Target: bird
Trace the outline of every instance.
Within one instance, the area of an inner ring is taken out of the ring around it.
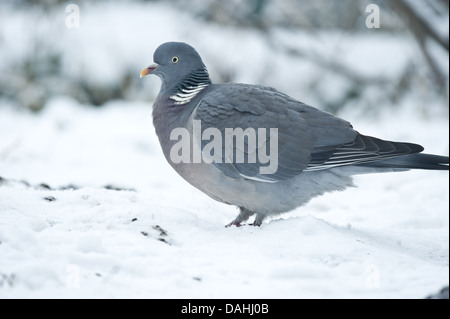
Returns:
[[[235,219],[225,226],[242,226],[254,214],[254,221],[247,225],[260,226],[267,217],[286,213],[306,204],[314,197],[353,186],[352,176],[359,174],[404,171],[412,169],[439,170],[449,170],[449,157],[422,153],[424,147],[413,143],[389,141],[361,134],[346,120],[301,102],[271,87],[240,83],[213,84],[200,55],[191,45],[183,42],[166,42],[157,47],[153,56],[153,63],[140,72],[140,78],[150,74],[158,76],[161,80],[161,86],[152,108],[153,124],[165,158],[175,171],[189,183],[212,198],[222,203],[235,206],[240,210]]]

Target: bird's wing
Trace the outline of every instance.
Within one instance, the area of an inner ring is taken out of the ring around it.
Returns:
[[[251,148],[251,138],[245,138],[245,143],[238,143],[236,139],[231,145],[222,140],[220,156],[215,158],[213,164],[225,174],[233,178],[244,178],[267,182],[276,182],[294,177],[309,167],[312,159],[316,166],[321,160],[325,161],[333,154],[333,150],[353,142],[358,134],[354,131],[349,123],[328,113],[315,109],[271,88],[241,84],[223,84],[212,87],[202,98],[193,113],[192,120],[201,120],[201,130],[203,134],[209,127],[220,131],[223,140],[227,131],[240,129],[244,132],[257,132],[257,148]],[[277,155],[269,156],[269,160],[277,161],[277,170],[270,174],[262,173],[261,168],[269,165],[268,158],[263,155]],[[270,141],[276,135],[270,135],[270,128],[277,129],[278,147],[276,154],[271,154],[275,149],[270,145]],[[240,152],[245,155],[245,162],[238,161],[235,155]],[[202,138],[201,144],[203,149],[212,139],[212,134],[210,140]],[[262,134],[259,129],[266,129],[266,135]],[[252,162],[251,157],[257,161]]]
[[[423,151],[423,147],[419,145],[410,143],[388,141],[364,135],[358,133],[354,141],[342,145],[338,147],[334,146],[324,146],[316,147],[313,152],[307,170],[321,170],[339,166],[358,165],[367,165],[369,163],[380,162],[391,159],[410,154],[419,153]]]

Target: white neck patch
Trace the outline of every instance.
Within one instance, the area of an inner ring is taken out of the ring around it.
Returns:
[[[169,97],[173,100],[175,101],[174,105],[183,105],[188,103],[201,91],[210,84],[208,83],[204,83],[196,86],[189,86],[185,88],[183,88],[175,94]]]

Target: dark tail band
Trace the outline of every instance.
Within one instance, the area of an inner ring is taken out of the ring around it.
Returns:
[[[424,154],[420,153],[418,154],[412,154],[406,155],[391,159],[384,160],[361,164],[359,166],[379,168],[392,168],[415,169],[438,170],[449,170],[449,157],[429,154]]]

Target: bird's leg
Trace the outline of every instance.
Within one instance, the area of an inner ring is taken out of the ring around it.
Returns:
[[[252,215],[255,213],[243,207],[239,207],[240,211],[240,212],[236,218],[231,222],[224,227],[228,227],[233,226],[240,227],[242,222],[246,220]]]
[[[249,225],[255,226],[259,226],[257,227],[261,226],[262,222],[265,217],[264,215],[257,213],[255,218],[254,222]]]

